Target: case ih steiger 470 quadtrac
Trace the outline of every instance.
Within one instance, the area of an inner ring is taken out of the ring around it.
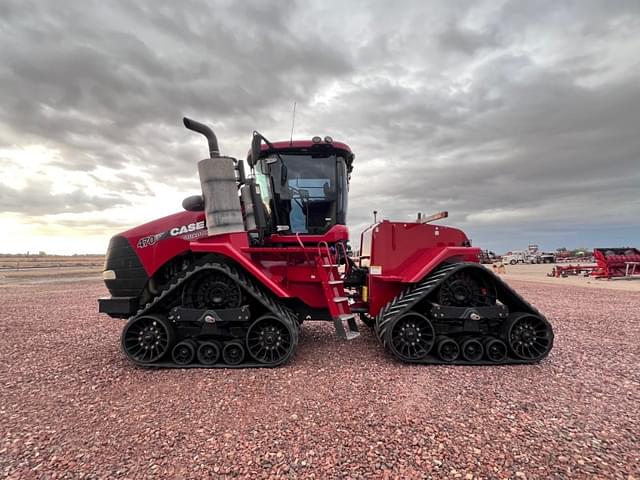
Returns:
[[[244,161],[220,155],[215,134],[206,126],[185,117],[184,126],[207,137],[211,157],[198,162],[202,194],[184,199],[184,211],[123,232],[110,240],[103,277],[112,297],[99,300],[100,311],[127,320],[120,339],[125,355],[137,365],[167,367],[257,367],[281,365],[295,353],[303,319],[333,321],[338,337],[349,340],[358,336],[357,317],[374,329],[385,348],[400,360],[413,363],[496,364],[537,362],[548,354],[553,344],[553,331],[545,317],[479,262],[480,249],[472,247],[466,235],[458,229],[428,224],[432,217],[410,222],[379,221],[360,234],[360,257],[350,258],[346,249],[348,186],[355,156],[348,146],[329,138],[271,143],[255,131],[247,163],[252,174],[245,178]]]

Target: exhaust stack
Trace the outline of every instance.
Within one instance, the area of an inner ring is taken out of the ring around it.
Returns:
[[[236,176],[236,161],[233,157],[220,156],[217,138],[213,131],[208,126],[184,116],[183,121],[186,128],[201,134],[208,140],[210,158],[203,159],[198,162],[198,167],[208,234],[212,236],[226,233],[241,232],[245,230],[239,197]]]
[[[217,138],[214,132],[207,126],[199,122],[194,120],[187,117],[183,117],[184,126],[188,129],[201,134],[207,139],[209,147],[210,154],[210,158],[215,158],[220,156]]]

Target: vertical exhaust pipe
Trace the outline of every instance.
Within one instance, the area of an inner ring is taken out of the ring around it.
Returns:
[[[217,139],[213,131],[208,126],[184,116],[183,121],[185,128],[201,134],[207,139],[210,153],[210,157],[199,161],[198,166],[207,229],[209,236],[219,235],[226,233],[241,232],[245,230],[237,185],[235,159],[220,155]]]
[[[210,154],[210,158],[216,158],[220,156],[217,138],[213,131],[207,126],[199,122],[194,120],[187,117],[183,117],[184,126],[188,129],[201,134],[207,138]]]

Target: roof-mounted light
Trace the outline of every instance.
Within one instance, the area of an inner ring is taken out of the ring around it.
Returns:
[[[315,143],[320,143],[322,141],[321,137],[317,136],[315,136],[312,138],[312,142]]]
[[[332,137],[328,136],[325,136],[324,139],[325,142],[328,143],[332,143],[333,141]]]

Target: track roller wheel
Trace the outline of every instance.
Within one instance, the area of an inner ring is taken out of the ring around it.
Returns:
[[[222,357],[224,362],[229,365],[238,365],[244,360],[245,354],[245,349],[240,341],[233,341],[225,343],[222,352]]]
[[[456,341],[448,337],[441,337],[438,343],[437,349],[437,353],[440,358],[445,362],[451,362],[455,361],[458,357],[460,353],[460,347]]]
[[[484,353],[484,348],[482,343],[478,339],[474,338],[468,338],[461,343],[460,350],[462,358],[467,361],[473,363],[479,361],[482,357]]]
[[[292,354],[294,345],[292,340],[293,334],[288,325],[279,318],[272,315],[264,315],[256,320],[248,329],[246,337],[246,345],[250,356],[258,362],[268,365],[275,365],[283,362]]]
[[[207,341],[200,343],[200,344],[197,350],[197,356],[198,362],[204,365],[212,365],[216,363],[219,359],[221,354],[221,349],[218,343],[210,341]]]
[[[527,313],[514,313],[509,318],[505,326],[506,337],[509,348],[513,355],[522,360],[536,361],[546,356],[550,350],[553,344],[553,333],[550,325],[545,319],[533,314]]]
[[[187,365],[193,361],[195,357],[196,353],[196,349],[197,345],[195,341],[188,339],[189,340],[184,340],[175,345],[172,351],[172,358],[174,362],[178,365]]]
[[[484,342],[484,346],[485,354],[487,359],[493,362],[502,362],[507,356],[507,347],[505,343],[501,340],[496,338],[487,338]]]
[[[409,311],[392,320],[392,322],[387,332],[387,342],[393,354],[400,359],[408,362],[417,361],[425,357],[431,350],[434,344],[435,336],[435,332],[430,320],[426,317],[414,311]]]
[[[124,327],[121,338],[121,343],[124,353],[134,362],[140,364],[151,364],[161,359],[172,347],[174,340],[174,336],[173,327],[164,316],[158,315],[147,315],[130,319]]]

